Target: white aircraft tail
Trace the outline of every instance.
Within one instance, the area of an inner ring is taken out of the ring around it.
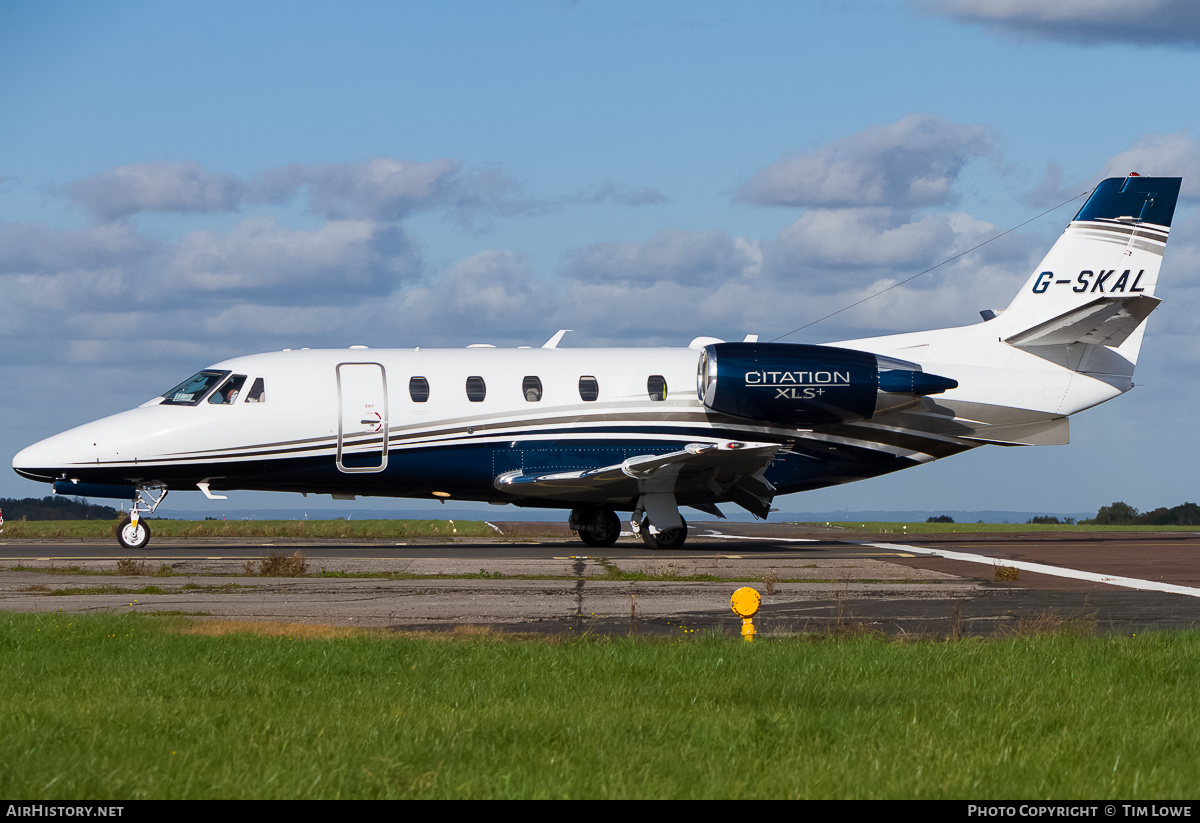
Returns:
[[[1130,373],[1137,359],[1146,317],[1161,302],[1155,295],[1158,276],[1182,179],[1131,176],[1102,181],[1005,311],[995,319],[1003,342],[1039,353],[1080,372]],[[1124,364],[1114,361],[1101,347],[1117,352]]]

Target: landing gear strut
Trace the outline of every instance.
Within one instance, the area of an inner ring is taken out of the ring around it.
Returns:
[[[153,485],[143,486],[139,485],[137,489],[138,497],[132,503],[129,516],[123,519],[117,528],[116,534],[118,541],[124,548],[132,550],[144,550],[148,544],[150,539],[150,531],[147,523],[142,520],[142,515],[152,514],[167,495],[168,489],[161,485]]]
[[[572,510],[569,521],[569,527],[576,532],[582,541],[590,547],[599,548],[612,546],[620,536],[620,520],[612,509],[604,506],[576,508]]]

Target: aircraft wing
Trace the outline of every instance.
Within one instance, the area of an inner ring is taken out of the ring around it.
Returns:
[[[499,475],[494,482],[497,489],[522,497],[603,502],[627,502],[651,494],[673,494],[680,504],[711,510],[714,502],[729,500],[764,518],[768,512],[776,489],[762,476],[782,446],[768,443],[688,444],[683,450],[661,455],[632,456],[621,463],[596,469],[566,472],[513,471]]]
[[[1008,338],[1004,342],[1020,347],[1062,345],[1080,342],[1120,346],[1162,300],[1150,296],[1140,295],[1125,297],[1102,297]]]

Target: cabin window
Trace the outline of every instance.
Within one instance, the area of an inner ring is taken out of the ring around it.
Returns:
[[[666,399],[667,393],[667,384],[663,376],[659,375],[651,375],[647,381],[647,389],[649,397],[653,401],[662,401]]]
[[[410,378],[409,385],[409,391],[412,401],[416,403],[423,403],[428,401],[430,394],[430,389],[428,381],[424,376],[415,376]]]
[[[264,378],[258,377],[254,381],[246,397],[245,403],[262,403],[266,402]]]
[[[162,405],[175,405],[196,406],[213,387],[231,373],[227,371],[214,371],[206,370],[196,374],[164,393]]]
[[[539,377],[535,376],[527,376],[523,378],[522,387],[522,392],[526,401],[531,402],[537,402],[541,400],[542,396],[542,384]]]
[[[469,402],[481,402],[485,399],[486,393],[486,387],[484,379],[480,376],[469,376],[466,381],[466,391]]]
[[[584,401],[589,402],[597,400],[599,393],[598,382],[594,376],[582,376],[579,380],[578,388],[580,397]]]
[[[221,405],[232,405],[236,400],[243,385],[247,378],[247,375],[233,375],[214,392],[208,399],[208,404]]]

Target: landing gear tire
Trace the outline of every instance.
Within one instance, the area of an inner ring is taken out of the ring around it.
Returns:
[[[135,528],[130,517],[125,517],[118,526],[116,534],[118,541],[124,548],[134,550],[144,550],[150,541],[150,531],[144,519],[140,519]]]
[[[621,524],[620,520],[611,509],[604,507],[600,507],[591,510],[572,512],[571,523],[576,530],[580,539],[587,545],[594,548],[602,548],[614,545],[620,536]]]
[[[652,535],[649,523],[643,522],[640,532],[642,538],[647,547],[653,550],[675,550],[682,547],[687,537],[687,523],[683,521],[681,527],[664,530]]]

